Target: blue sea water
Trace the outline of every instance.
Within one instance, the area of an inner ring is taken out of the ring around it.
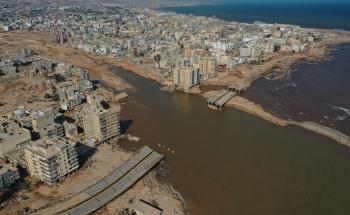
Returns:
[[[218,18],[230,21],[235,21],[251,23],[255,21],[260,21],[268,23],[273,23],[294,24],[306,27],[345,30],[350,30],[350,2],[299,2],[301,1],[293,2],[277,1],[271,2],[267,1],[233,1],[235,2],[226,1],[215,4],[210,4],[176,7],[166,7],[160,8],[160,10],[171,11],[178,13],[205,16],[214,16]]]

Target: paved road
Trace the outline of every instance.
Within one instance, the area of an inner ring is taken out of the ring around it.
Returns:
[[[163,156],[147,146],[143,146],[135,156],[126,161],[112,172],[112,173],[98,181],[93,185],[89,187],[77,195],[77,196],[67,200],[70,206],[67,207],[66,201],[53,206],[53,208],[47,208],[35,214],[55,214],[78,215],[82,215],[89,214],[97,210],[120,195],[132,186],[157,164],[163,157]],[[60,207],[61,203],[65,208]]]

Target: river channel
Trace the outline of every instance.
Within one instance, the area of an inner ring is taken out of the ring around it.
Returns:
[[[134,86],[135,90],[128,91],[131,100],[123,107],[122,116],[131,123],[127,133],[141,137],[141,142],[132,144],[146,144],[162,152],[166,155],[171,167],[170,182],[184,197],[188,205],[191,214],[233,214],[246,215],[257,214],[261,215],[282,214],[296,214],[300,215],[321,214],[350,214],[349,198],[350,192],[350,149],[322,136],[300,128],[291,126],[283,127],[277,126],[246,113],[233,109],[226,109],[222,111],[215,111],[207,108],[205,99],[199,96],[180,93],[169,93],[160,91],[160,86],[155,82],[140,77],[134,74],[121,69],[116,68],[112,71]],[[158,147],[158,144],[167,145],[164,149]],[[174,155],[168,152],[167,148],[174,151]]]

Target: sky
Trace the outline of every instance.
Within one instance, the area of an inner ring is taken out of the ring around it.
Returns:
[[[296,2],[300,3],[315,2],[327,2],[331,3],[338,2],[350,2],[350,0],[212,0],[210,1],[217,2],[257,2],[261,3],[268,2],[279,2],[277,3],[286,2]]]

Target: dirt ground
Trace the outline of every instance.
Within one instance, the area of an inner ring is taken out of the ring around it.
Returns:
[[[105,208],[107,210],[107,214],[117,214],[122,211],[126,208],[130,208],[132,202],[141,199],[151,202],[156,201],[159,207],[163,209],[163,214],[168,215],[172,214],[173,215],[183,215],[185,214],[182,208],[181,202],[173,196],[169,196],[169,193],[172,193],[171,188],[167,185],[159,185],[159,181],[158,183],[153,174],[151,173],[145,177],[136,184],[122,196],[109,203]]]
[[[104,145],[100,145],[98,149],[82,168],[63,179],[59,184],[52,186],[43,185],[30,177],[25,178],[33,182],[33,190],[29,191],[20,188],[11,193],[11,198],[1,202],[0,209],[0,214],[9,215],[21,213],[27,208],[34,210],[46,208],[54,205],[59,202],[68,202],[89,186],[93,184],[101,178],[107,175],[124,161],[128,159],[132,154],[124,151],[117,148],[112,150],[110,146]],[[103,80],[107,88],[101,88],[97,89],[97,93],[103,95],[107,101],[113,102],[113,90],[118,90],[131,89],[133,88],[122,79],[114,75],[111,71],[111,66],[118,66],[113,60],[93,55],[90,55],[71,48],[50,43],[48,39],[50,34],[35,32],[12,32],[10,33],[0,33],[0,56],[19,53],[22,48],[29,47],[42,58],[71,64],[89,70],[91,80]],[[20,73],[15,76],[8,76],[0,77],[0,100],[1,104],[0,109],[1,114],[12,111],[19,106],[23,106],[34,109],[41,106],[53,105],[57,105],[56,102],[49,101],[44,99],[44,94],[49,90],[44,76],[38,75],[32,77],[25,73]],[[181,201],[174,196],[168,185],[159,183],[154,177],[154,171],[151,171],[145,178],[141,180],[119,198],[113,201],[104,208],[95,213],[98,214],[113,214],[131,206],[128,200],[140,198],[150,201],[155,201],[169,214],[180,213],[183,209]],[[47,214],[52,214],[50,210]]]
[[[44,76],[40,75],[36,75],[35,78],[31,77],[24,73],[20,73],[15,76],[0,76],[0,103],[3,103],[0,107],[0,114],[11,112],[19,106],[25,106],[26,108],[35,109],[39,107],[48,106],[53,106],[57,103],[44,98],[45,93],[51,93],[50,89],[46,84],[46,80]]]
[[[14,32],[6,33],[2,32],[0,35],[0,56],[8,54],[17,53],[23,48],[28,47],[32,49],[36,53],[45,58],[74,65],[85,69],[89,71],[90,77],[93,80],[102,80],[115,89],[127,89],[132,87],[119,77],[112,74],[110,65],[106,62],[109,60],[96,55],[91,55],[76,49],[57,44],[54,44],[49,41],[50,35],[49,33],[39,32]]]
[[[65,204],[69,205],[73,201],[77,201],[76,196],[82,191],[93,184],[100,179],[107,175],[129,158],[132,154],[119,149],[118,147],[113,149],[107,145],[100,145],[98,149],[82,168],[66,177],[58,184],[53,186],[43,185],[39,185],[31,192],[23,190],[16,193],[14,198],[4,203],[4,207],[0,211],[0,215],[14,215],[28,206],[31,210],[39,210],[40,213],[47,214],[51,214],[56,211],[60,211]],[[143,199],[149,201],[156,201],[166,214],[184,214],[181,201],[176,198],[167,184],[162,184],[155,179],[154,175],[154,171],[152,171],[125,193],[110,203],[104,208],[97,212],[97,214],[115,214],[125,209],[131,207],[130,200]],[[25,196],[25,200],[21,199],[21,196]]]

